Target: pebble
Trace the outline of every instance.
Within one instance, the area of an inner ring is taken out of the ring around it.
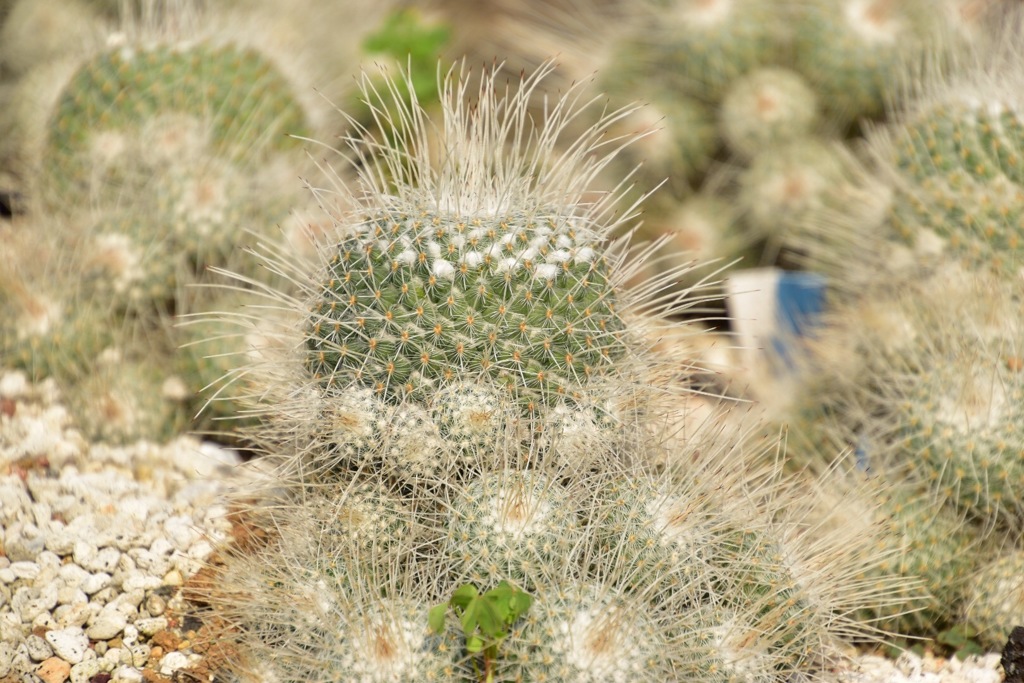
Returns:
[[[170,652],[161,658],[159,664],[159,672],[166,676],[170,676],[179,669],[183,668],[189,664],[188,656],[180,652]]]
[[[89,627],[86,632],[89,638],[93,640],[107,640],[121,633],[128,623],[128,619],[126,615],[116,609],[107,609],[111,606],[107,605],[108,608],[104,608]]]
[[[28,636],[25,640],[28,655],[33,661],[40,662],[52,658],[54,651],[46,640],[34,634]]]
[[[157,617],[165,613],[167,604],[165,599],[155,592],[154,593],[150,593],[145,602],[145,609],[152,617]]]
[[[111,585],[112,577],[108,574],[104,572],[88,574],[81,583],[80,587],[83,592],[88,595],[93,595],[106,588]]]
[[[71,669],[71,665],[58,657],[51,657],[41,663],[39,667],[36,671],[36,675],[45,683],[64,683],[69,677]]]
[[[39,566],[36,562],[22,561],[16,561],[11,564],[7,571],[11,572],[16,579],[22,579],[30,581],[35,580],[40,574],[41,570]]]
[[[89,683],[94,676],[104,670],[105,662],[99,659],[93,659],[81,662],[72,666],[70,672],[70,677],[71,683]]]
[[[15,653],[13,646],[8,642],[0,642],[0,678],[5,677],[10,673]]]
[[[151,637],[158,632],[168,627],[168,619],[161,617],[148,618],[136,620],[135,625],[139,632],[147,637]]]
[[[85,632],[79,627],[75,626],[57,630],[49,631],[46,635],[46,640],[50,645],[55,653],[64,660],[72,664],[76,664],[82,661],[89,646],[89,639]]]

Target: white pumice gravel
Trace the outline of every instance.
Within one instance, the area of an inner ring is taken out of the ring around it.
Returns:
[[[52,383],[30,384],[20,372],[0,373],[0,513],[0,683],[169,683],[177,673],[199,666],[203,657],[192,650],[178,622],[186,608],[180,589],[230,531],[224,493],[249,471],[232,451],[185,436],[164,445],[139,443],[124,447],[87,443],[73,427]],[[904,653],[898,660],[862,653],[844,670],[820,675],[821,683],[998,683],[1003,680],[998,654],[949,660]],[[176,680],[210,680],[190,675]]]
[[[123,447],[89,443],[76,431],[53,383],[30,384],[20,372],[0,373],[0,683],[47,683],[109,681],[113,683],[160,682],[201,661],[179,626],[186,608],[180,589],[229,532],[224,494],[244,469],[235,452],[185,436],[163,445],[142,442]]]

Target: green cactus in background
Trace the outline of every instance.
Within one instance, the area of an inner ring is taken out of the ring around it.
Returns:
[[[799,5],[794,29],[796,70],[803,74],[816,90],[822,104],[837,123],[851,122],[861,117],[881,114],[893,87],[912,60],[927,52],[951,47],[941,31],[950,29],[942,24],[947,18],[930,3],[917,0],[898,2],[887,0],[807,0]]]
[[[5,247],[0,257],[0,356],[5,367],[22,368],[35,380],[51,376],[70,382],[85,375],[102,351],[115,343],[120,327],[108,301],[93,299],[76,284],[75,276],[88,270],[83,252],[59,244],[51,238],[50,229],[43,221],[33,221],[0,231]]]
[[[758,2],[754,0],[667,0],[653,3],[657,11],[651,18],[651,25],[645,28],[655,38],[647,41],[651,65],[657,64],[669,74],[681,93],[689,94],[707,103],[718,103],[735,79],[760,66],[775,63],[783,52],[785,36],[785,12],[781,4]]]
[[[1021,156],[1024,142],[1024,126],[1014,105],[1000,94],[989,100],[981,100],[968,91],[965,97],[952,96],[936,102],[928,102],[890,132],[892,170],[896,173],[899,191],[893,217],[893,227],[900,236],[913,244],[920,241],[923,233],[934,233],[944,240],[949,251],[972,266],[1015,272],[1021,267],[1024,239],[1019,227],[1024,205],[1024,163]]]
[[[121,445],[143,440],[159,443],[169,440],[182,432],[187,422],[185,409],[188,392],[180,378],[167,374],[159,364],[161,358],[152,356],[143,360],[135,358],[130,350],[107,349],[96,362],[89,376],[73,384],[68,391],[67,402],[79,428],[91,440]]]
[[[308,132],[305,115],[291,93],[291,86],[267,60],[253,49],[208,40],[193,44],[126,45],[97,55],[81,66],[66,86],[49,123],[50,134],[46,153],[46,176],[59,190],[89,193],[97,187],[92,180],[98,168],[113,183],[131,182],[130,173],[137,169],[117,167],[117,155],[143,136],[134,163],[155,165],[194,152],[193,145],[205,149],[225,160],[258,163],[270,152],[296,144],[287,134],[301,135]]]
[[[754,157],[763,150],[771,149],[812,135],[819,116],[817,95],[798,73],[781,67],[762,67],[747,74],[731,83],[719,109],[719,126],[723,139],[733,153],[745,159]]]
[[[1024,609],[1024,551],[1013,549],[1006,551],[987,564],[982,564],[979,571],[972,578],[971,587],[968,591],[965,609],[965,621],[978,632],[980,640],[988,647],[998,648],[1004,645],[1011,631],[1019,625],[1020,615]]]

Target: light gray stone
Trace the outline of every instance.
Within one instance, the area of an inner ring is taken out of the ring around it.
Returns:
[[[178,652],[169,652],[160,659],[158,672],[165,676],[170,676],[179,669],[186,667],[188,664],[188,658],[184,653]]]
[[[82,602],[69,605],[63,605],[57,608],[54,612],[54,618],[56,619],[58,627],[62,628],[73,627],[83,627],[93,615],[92,608],[88,602]]]
[[[71,587],[63,585],[58,591],[58,605],[69,605],[88,602],[88,595],[78,587]]]
[[[0,642],[0,678],[7,676],[11,671],[13,667],[13,661],[15,653],[14,648],[7,642]]]
[[[111,573],[117,568],[118,562],[121,556],[121,551],[113,547],[104,547],[99,550],[91,561],[86,563],[82,563],[83,567],[94,572],[100,572]]]
[[[120,666],[113,671],[112,676],[111,683],[142,683],[143,679],[142,673],[136,669],[130,666]]]
[[[145,601],[145,610],[153,617],[157,617],[161,615],[166,611],[167,603],[163,597],[154,592],[148,595]]]
[[[135,627],[145,636],[150,637],[156,633],[168,627],[168,619],[163,617],[150,617],[152,618],[139,619],[134,622]]]
[[[53,650],[47,642],[42,638],[32,633],[24,640],[28,655],[33,661],[41,662],[53,656]]]
[[[34,581],[40,574],[41,570],[40,566],[36,562],[26,561],[14,561],[9,568],[9,571],[13,572],[16,579],[20,579],[28,581]]]
[[[80,585],[81,590],[88,595],[93,595],[110,586],[112,582],[112,578],[110,574],[103,572],[98,572],[87,575]]]
[[[72,557],[75,563],[84,568],[88,569],[88,567],[95,560],[98,550],[93,544],[79,538],[75,543],[72,553]]]
[[[46,639],[57,655],[73,665],[83,661],[86,651],[89,647],[89,638],[81,627],[74,626],[51,631],[46,634]]]
[[[126,615],[115,608],[111,609],[112,603],[107,608],[103,609],[88,628],[86,632],[90,639],[97,640],[107,640],[121,633],[128,622]]]
[[[90,679],[99,673],[103,670],[103,660],[95,659],[91,659],[76,664],[71,668],[70,677],[71,683],[89,683]]]

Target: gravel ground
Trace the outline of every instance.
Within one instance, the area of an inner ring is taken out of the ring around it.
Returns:
[[[21,374],[0,375],[0,683],[126,683],[153,682],[195,683],[214,680],[210,671],[217,654],[204,647],[199,621],[189,618],[182,590],[217,545],[231,534],[223,493],[247,471],[233,452],[185,436],[162,446],[142,442],[121,448],[88,443],[75,431],[52,383],[30,385]],[[850,668],[829,674],[829,683],[998,683],[1003,677],[997,654],[957,661],[905,654],[897,660],[859,654]]]

